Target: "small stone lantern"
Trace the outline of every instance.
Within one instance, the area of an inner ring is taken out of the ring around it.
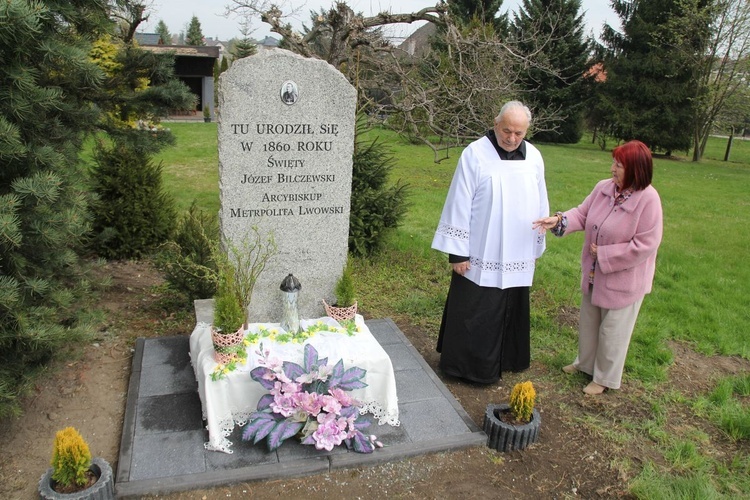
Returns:
[[[297,303],[298,293],[301,288],[299,280],[290,273],[281,283],[280,288],[283,293],[283,314],[280,326],[289,333],[298,333],[300,330],[300,323]]]

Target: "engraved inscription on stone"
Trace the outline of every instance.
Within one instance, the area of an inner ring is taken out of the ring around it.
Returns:
[[[269,262],[255,287],[249,313],[250,322],[280,322],[282,307],[278,284],[291,272],[303,285],[298,299],[301,318],[312,318],[324,315],[321,300],[335,301],[334,287],[346,263],[351,192],[356,92],[341,73],[324,61],[305,58],[281,49],[269,49],[235,62],[220,78],[218,123],[222,236],[239,244],[252,226],[258,227],[262,236],[273,233],[279,251]]]

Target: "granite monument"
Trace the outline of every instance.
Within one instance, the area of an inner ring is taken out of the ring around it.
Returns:
[[[256,282],[248,316],[250,322],[280,322],[282,314],[282,300],[280,284],[290,272],[302,283],[298,301],[300,318],[315,318],[324,315],[322,302],[335,303],[334,289],[347,261],[356,101],[356,91],[341,73],[325,61],[303,57],[282,49],[269,49],[236,61],[219,78],[218,134],[220,187],[220,220],[222,239],[238,246],[254,226],[263,239],[272,234],[278,249]]]

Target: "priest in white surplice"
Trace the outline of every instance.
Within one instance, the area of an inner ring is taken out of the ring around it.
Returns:
[[[532,228],[532,221],[548,216],[549,208],[544,173],[544,162],[538,149],[523,139],[532,120],[529,108],[517,101],[505,103],[494,122],[494,127],[484,136],[468,145],[461,154],[431,247],[448,254],[453,271],[436,350],[441,353],[440,368],[446,374],[479,383],[495,383],[503,371],[522,371],[530,366],[530,320],[529,289],[532,283],[536,260],[545,250],[545,238]]]

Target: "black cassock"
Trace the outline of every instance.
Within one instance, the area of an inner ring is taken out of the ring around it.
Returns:
[[[530,320],[529,287],[519,287],[504,289],[480,286],[453,271],[441,324],[437,346],[437,351],[441,353],[439,366],[444,373],[478,383],[495,383],[500,377],[502,371],[521,371],[530,367]]]

